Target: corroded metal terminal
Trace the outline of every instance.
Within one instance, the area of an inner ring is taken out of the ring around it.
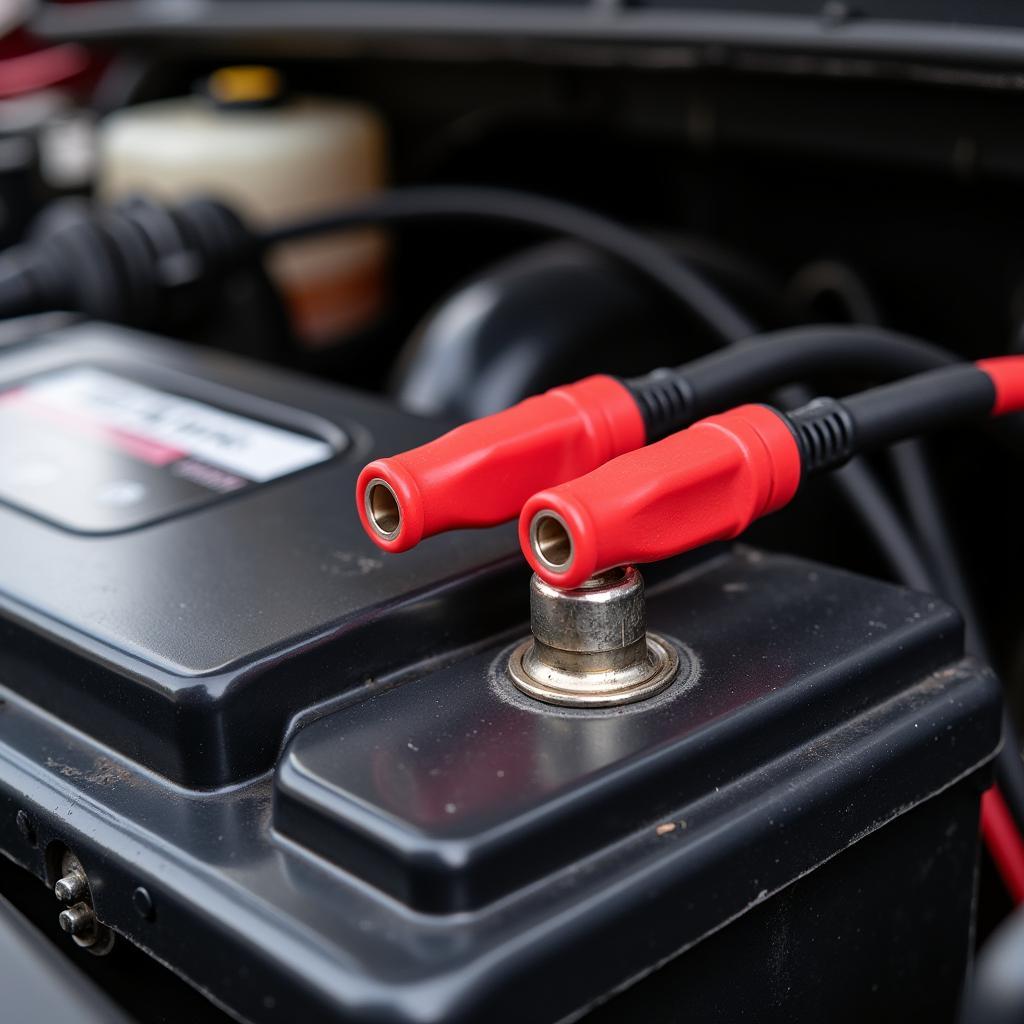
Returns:
[[[650,697],[664,689],[677,675],[680,660],[672,644],[647,631],[643,580],[636,568],[626,565],[595,576],[577,589],[563,590],[550,586],[534,574],[531,583],[531,625],[533,636],[518,646],[510,657],[509,672],[518,689],[540,701],[566,706],[601,707],[630,703]]]

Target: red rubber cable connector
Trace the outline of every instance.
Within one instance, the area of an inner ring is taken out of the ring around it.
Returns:
[[[594,573],[618,564],[655,561],[714,541],[734,538],[756,519],[787,504],[799,487],[802,457],[794,434],[778,412],[761,405],[746,405],[706,419],[643,450],[612,461],[583,477],[538,493],[525,502],[520,518],[520,543],[528,561],[541,578],[559,588],[577,587]]]
[[[581,475],[622,454],[645,445],[646,436],[643,418],[629,389],[610,376],[593,376],[525,400],[502,412],[466,424],[419,448],[369,463],[360,474],[356,490],[357,507],[364,528],[377,545],[388,552],[404,552],[431,535],[458,528],[491,526],[517,518],[525,500],[537,491]]]

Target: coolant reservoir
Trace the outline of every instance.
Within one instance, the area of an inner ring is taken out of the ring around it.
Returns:
[[[387,138],[382,118],[367,106],[328,98],[287,95],[278,72],[261,66],[219,69],[208,80],[206,93],[134,106],[109,115],[101,125],[97,187],[100,198],[109,202],[135,193],[171,200],[201,193],[228,201],[255,227],[269,227],[345,205],[383,187],[387,174]],[[297,334],[304,344],[319,348],[359,329],[375,316],[382,300],[385,245],[380,233],[362,232],[306,240],[284,246],[270,255],[270,270],[288,302]]]

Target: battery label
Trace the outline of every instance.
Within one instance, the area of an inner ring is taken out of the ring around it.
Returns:
[[[76,367],[32,379],[0,394],[0,498],[74,529],[95,532],[129,528],[209,501],[212,496],[250,488],[327,460],[336,450],[326,441],[161,390],[95,368]]]

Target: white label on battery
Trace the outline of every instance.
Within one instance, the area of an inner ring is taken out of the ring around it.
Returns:
[[[149,387],[101,370],[81,366],[29,381],[19,390],[27,400],[50,408],[59,415],[86,420],[92,424],[184,456],[189,456],[255,482],[265,482],[326,460],[334,453],[332,447],[326,442]]]

